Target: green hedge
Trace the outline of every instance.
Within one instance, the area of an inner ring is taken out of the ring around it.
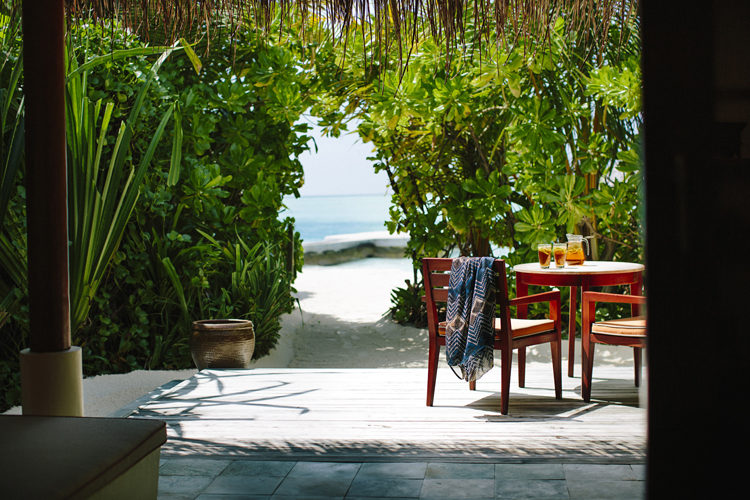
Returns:
[[[70,184],[82,193],[87,185],[106,199],[130,201],[125,214],[103,213],[110,226],[71,232],[71,302],[74,306],[73,343],[83,348],[85,375],[125,372],[135,369],[170,369],[192,367],[187,341],[192,320],[225,317],[252,319],[257,337],[254,358],[265,356],[277,342],[281,315],[293,309],[292,283],[301,266],[301,242],[292,218],[282,216],[284,195],[297,195],[304,178],[298,156],[308,148],[307,126],[298,124],[300,115],[308,106],[309,89],[316,83],[298,62],[298,45],[275,43],[250,31],[231,34],[228,29],[214,34],[210,46],[181,44],[156,70],[155,63],[165,48],[153,48],[115,26],[74,25],[69,43],[68,126]],[[21,124],[22,75],[16,62],[21,48],[16,23],[3,17],[2,40],[5,57],[0,68],[3,108],[2,164],[18,166],[15,171],[3,170],[2,194],[6,192],[0,237],[0,385],[0,411],[19,402],[18,353],[27,344],[28,328],[25,275],[25,207],[22,158],[13,157],[13,133]],[[74,192],[69,198],[69,226],[81,226],[83,209],[93,210],[94,202]],[[104,239],[107,227],[120,228],[112,252],[83,253],[89,243]],[[111,167],[113,178],[120,177],[113,189],[105,180]],[[75,115],[78,109],[91,109],[83,117]],[[99,147],[102,160],[91,163]],[[96,255],[106,255],[98,269]],[[95,147],[87,154],[87,138]]]

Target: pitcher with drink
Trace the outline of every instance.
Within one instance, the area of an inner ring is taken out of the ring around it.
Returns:
[[[588,250],[588,241],[581,235],[567,233],[567,249],[566,260],[568,265],[582,265],[585,260],[585,255],[583,245],[585,244]]]

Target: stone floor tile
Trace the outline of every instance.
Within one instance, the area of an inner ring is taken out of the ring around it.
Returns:
[[[358,463],[330,462],[297,462],[288,474],[289,477],[316,476],[324,475],[334,477],[347,477],[352,480],[359,470],[362,464]]]
[[[415,500],[415,497],[388,497],[374,496],[376,497],[369,496],[365,497],[355,496],[351,496],[347,495],[344,500]]]
[[[631,468],[633,471],[634,475],[637,480],[644,480],[645,482],[646,476],[646,465],[644,464],[631,464]]]
[[[162,460],[159,470],[159,475],[202,476],[215,476],[219,474],[230,464],[231,460],[223,460],[204,458],[171,458]]]
[[[384,462],[382,463],[363,463],[357,475],[357,478],[366,477],[376,478],[379,477],[409,479],[424,479],[427,466],[426,462]]]
[[[280,496],[288,496],[298,498],[304,496],[337,497],[343,497],[347,492],[352,481],[351,479],[338,479],[325,476],[317,477],[310,476],[306,478],[286,478],[277,489],[276,493]]]
[[[468,500],[495,499],[494,490],[495,485],[494,479],[472,479],[470,482],[465,479],[436,479],[426,478],[423,483],[422,489],[420,493],[420,499],[429,500],[437,500],[441,499],[454,500]]]
[[[214,477],[204,476],[160,476],[158,486],[158,495],[177,494],[192,495],[193,498],[200,494],[212,481]]]
[[[215,478],[211,483],[204,491],[204,493],[231,495],[269,495],[273,494],[283,478],[268,476],[226,476],[222,475]]]
[[[565,480],[555,479],[551,480],[545,479],[516,479],[512,480],[496,480],[496,499],[513,499],[515,500],[532,499],[567,500],[569,496],[567,485]]]
[[[476,463],[461,463],[439,462],[434,462],[427,465],[425,477],[432,479],[494,479],[495,469],[494,464]]]
[[[194,500],[271,500],[272,497],[268,495],[253,495],[213,494],[209,494],[203,493]]]
[[[645,498],[645,482],[632,480],[612,481],[577,481],[567,480],[571,500],[640,500]]]
[[[296,462],[292,461],[264,461],[242,460],[234,460],[223,470],[222,475],[262,476],[283,477],[287,475],[294,466]]]
[[[344,500],[344,496],[301,496],[295,495],[291,496],[285,495],[274,495],[269,498],[272,500]]]
[[[422,487],[422,479],[387,478],[383,477],[363,477],[358,475],[351,484],[347,496],[376,497],[397,497],[418,498]]]
[[[297,462],[290,472],[283,480],[276,491],[277,495],[281,496],[285,495],[299,498],[305,496],[344,497],[361,465],[357,463],[315,462]]]
[[[562,464],[546,463],[532,464],[495,464],[495,480],[543,479],[565,479],[564,471]]]
[[[583,480],[606,481],[633,480],[638,479],[632,467],[627,464],[564,464],[565,478],[569,480]]]

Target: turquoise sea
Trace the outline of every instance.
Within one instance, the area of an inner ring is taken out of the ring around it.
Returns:
[[[389,217],[388,210],[390,203],[390,194],[381,195],[343,195],[321,196],[303,196],[299,198],[289,197],[285,198],[285,204],[288,209],[287,213],[296,219],[296,230],[299,231],[304,241],[310,242],[323,240],[326,236],[376,231],[386,231],[385,222]]]

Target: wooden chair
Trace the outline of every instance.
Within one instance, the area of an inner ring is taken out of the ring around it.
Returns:
[[[507,414],[511,371],[512,349],[550,342],[551,348],[555,395],[558,400],[562,398],[561,370],[560,292],[556,290],[517,298],[509,299],[504,260],[495,260],[493,267],[496,275],[496,305],[500,315],[495,320],[495,334],[494,349],[501,351],[501,414]],[[453,258],[422,258],[424,284],[425,284],[429,339],[427,396],[427,405],[432,407],[433,403],[440,346],[445,346],[445,321],[439,321],[437,303],[447,303],[448,295],[448,286]],[[511,319],[510,307],[545,301],[549,303],[550,319]],[[475,382],[470,382],[470,389],[475,390]]]
[[[585,401],[590,401],[594,354],[594,348],[597,343],[612,345],[629,346],[634,348],[634,376],[635,386],[640,386],[641,362],[641,349],[646,347],[647,336],[645,316],[639,316],[640,306],[646,303],[646,296],[628,295],[587,291],[582,295],[582,396]],[[631,304],[631,317],[607,321],[595,322],[595,312],[596,304],[601,302]]]

